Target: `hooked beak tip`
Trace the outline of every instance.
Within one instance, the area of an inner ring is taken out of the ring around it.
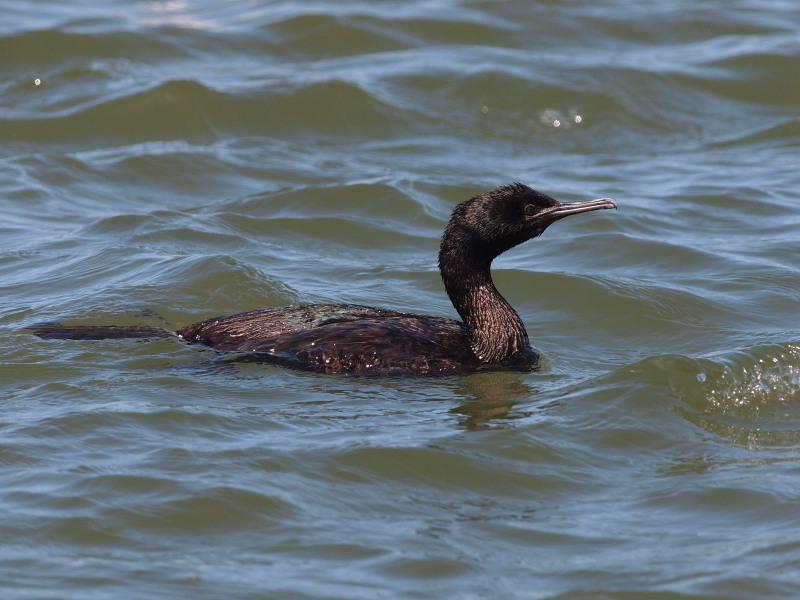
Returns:
[[[606,208],[609,208],[618,209],[618,205],[617,205],[616,201],[611,198],[601,198],[594,201],[597,202],[603,202],[607,204]]]

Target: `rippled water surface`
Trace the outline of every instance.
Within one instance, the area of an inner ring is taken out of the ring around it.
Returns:
[[[0,585],[2,598],[559,599],[797,598],[800,593],[800,15],[793,0],[517,1],[470,0],[298,2],[30,2],[0,1],[0,323],[4,356],[0,369]],[[215,315],[299,302],[348,302],[453,316],[435,267],[438,238],[454,205],[476,193],[517,180],[567,201],[613,196],[620,210],[571,217],[494,263],[497,285],[517,309],[545,359],[539,372],[383,380],[316,375],[247,362],[170,340],[43,341],[22,329],[36,321],[181,326]]]

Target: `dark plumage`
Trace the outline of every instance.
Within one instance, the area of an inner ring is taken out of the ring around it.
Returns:
[[[177,337],[191,343],[202,344],[218,350],[254,353],[266,361],[319,372],[381,375],[448,374],[488,368],[528,370],[537,364],[538,356],[531,348],[522,320],[494,286],[490,272],[492,260],[510,248],[539,235],[552,223],[568,215],[599,209],[616,208],[614,201],[606,198],[582,203],[561,203],[522,184],[512,184],[474,197],[457,206],[443,235],[439,256],[439,266],[446,291],[464,322],[440,317],[410,314],[358,305],[318,304],[262,309],[206,320],[172,332],[159,327],[38,324],[29,327],[37,336],[47,339],[94,339],[136,337]]]

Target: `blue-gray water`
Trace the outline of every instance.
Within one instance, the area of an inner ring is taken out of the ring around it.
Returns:
[[[5,1],[0,2],[0,322],[0,595],[5,599],[177,598],[354,599],[767,599],[800,597],[800,11],[795,0],[514,1],[160,2]],[[455,203],[512,180],[523,182],[566,201],[613,196],[620,210],[571,217],[496,262],[495,281],[521,315],[545,360],[539,373],[481,373],[453,378],[372,380],[308,374],[265,365],[232,363],[212,351],[171,341],[42,341],[22,329],[34,321],[181,326],[211,316],[303,301],[350,302],[453,316],[436,271],[437,240]]]

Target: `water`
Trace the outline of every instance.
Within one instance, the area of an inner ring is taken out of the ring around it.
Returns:
[[[425,2],[7,2],[0,3],[0,323],[4,358],[0,367],[0,586],[3,598],[348,598],[671,599],[796,598],[800,592],[800,337],[798,313],[800,195],[800,15],[794,1],[519,2],[432,0]],[[436,271],[437,240],[453,206],[471,194],[520,180],[566,201],[613,196],[621,208],[569,218],[496,262],[495,277],[546,358],[539,373],[480,373],[468,377],[375,380],[322,376],[244,362],[169,340],[80,342],[41,341],[22,330],[35,321],[182,326],[214,315],[302,301],[349,302],[453,316]]]

